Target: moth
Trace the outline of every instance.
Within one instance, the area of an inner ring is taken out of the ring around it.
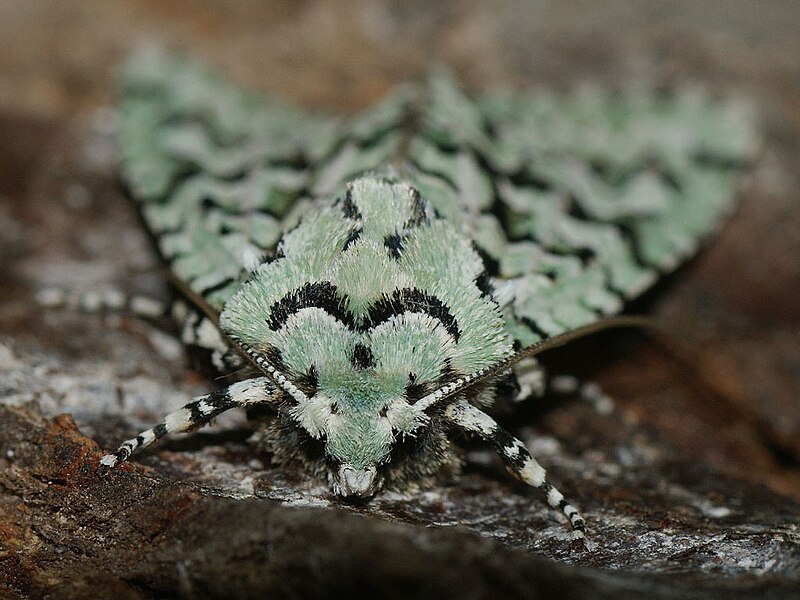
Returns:
[[[496,423],[490,413],[497,401],[544,394],[547,378],[532,355],[620,312],[624,305],[692,253],[733,207],[738,172],[750,161],[756,143],[753,128],[735,106],[718,104],[699,94],[559,97],[539,92],[491,92],[469,99],[448,72],[436,70],[422,83],[400,87],[375,106],[349,118],[317,115],[254,97],[194,63],[161,50],[138,53],[124,69],[120,115],[120,154],[122,175],[186,300],[179,315],[185,343],[209,349],[216,368],[235,377],[233,384],[194,400],[101,459],[109,468],[170,433],[193,430],[233,407],[260,409],[256,444],[279,464],[300,463],[312,476],[327,480],[336,495],[367,498],[381,489],[417,490],[453,476],[463,463],[453,433],[471,434],[492,445],[514,476],[540,491],[547,503],[567,516],[576,536],[583,536],[585,520],[553,485],[522,442]]]

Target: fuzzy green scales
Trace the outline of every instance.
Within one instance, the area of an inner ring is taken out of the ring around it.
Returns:
[[[191,410],[142,435],[120,457],[168,432],[195,425],[232,406],[284,398],[275,427],[265,444],[280,460],[302,453],[281,447],[298,432],[324,442],[325,462],[305,461],[344,493],[374,491],[377,465],[396,464],[384,473],[382,483],[400,485],[432,479],[451,464],[445,430],[425,409],[520,348],[610,316],[692,252],[732,206],[738,170],[756,149],[754,133],[741,113],[690,92],[667,100],[646,95],[612,99],[597,95],[564,99],[541,93],[486,94],[470,101],[447,73],[435,72],[423,84],[398,88],[379,104],[349,119],[314,115],[255,99],[194,64],[163,52],[139,53],[126,67],[122,110],[121,152],[124,175],[173,272],[217,318],[223,333],[284,391],[276,396],[270,382],[232,389],[229,395],[197,401]],[[450,400],[441,421],[492,441],[516,476],[544,490],[551,505],[561,508],[578,529],[581,518],[544,479],[544,473],[522,447],[478,409],[493,403],[497,380]],[[391,453],[397,439],[433,430],[417,444],[415,461],[403,463]]]
[[[221,281],[248,277],[243,265],[258,251],[271,248],[307,207],[297,200],[310,197],[332,199],[342,195],[345,182],[364,173],[393,165],[403,180],[415,186],[426,200],[499,263],[498,277],[515,281],[514,315],[534,321],[541,332],[553,335],[619,311],[622,300],[632,298],[694,250],[700,237],[714,229],[733,203],[735,181],[733,167],[747,160],[754,148],[753,132],[745,119],[693,95],[670,100],[641,97],[610,100],[602,97],[558,98],[543,94],[489,94],[470,101],[447,74],[435,74],[424,86],[399,88],[378,105],[351,119],[325,118],[266,103],[236,89],[196,65],[168,55],[141,55],[127,66],[122,114],[122,157],[125,174],[152,230],[160,236],[161,249],[175,273],[193,288],[219,310],[239,284],[216,288]],[[529,327],[508,321],[523,345],[539,338]]]

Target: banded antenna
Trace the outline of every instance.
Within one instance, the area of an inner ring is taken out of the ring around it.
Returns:
[[[590,324],[541,341],[526,347],[493,364],[459,378],[441,387],[420,399],[413,405],[415,410],[421,413],[443,401],[452,397],[470,387],[497,375],[515,365],[525,358],[532,357],[548,350],[562,346],[572,341],[607,329],[618,328],[639,327],[653,329],[662,328],[654,319],[641,316],[621,316],[607,319]]]

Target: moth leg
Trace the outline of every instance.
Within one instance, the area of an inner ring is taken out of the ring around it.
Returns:
[[[593,382],[586,382],[570,375],[556,375],[549,378],[547,382],[547,392],[560,395],[577,395],[580,399],[594,407],[598,414],[607,415],[613,412],[614,408],[614,400],[606,394],[599,385]]]
[[[580,399],[594,407],[599,414],[607,415],[614,411],[614,402],[602,389],[599,385],[593,382],[585,382],[572,375],[550,375],[544,367],[533,358],[525,358],[512,368],[519,389],[512,399],[516,404],[530,398],[540,398],[547,394],[562,396],[572,396],[577,395]]]
[[[39,291],[36,295],[36,302],[43,308],[76,310],[88,313],[114,313],[129,312],[139,317],[150,320],[157,320],[167,315],[167,306],[161,301],[151,297],[142,295],[126,295],[117,288],[108,288],[96,290],[70,291],[59,288],[46,288]]]
[[[208,423],[215,417],[231,408],[248,406],[265,403],[275,403],[280,397],[280,391],[269,378],[261,377],[236,383],[224,388],[199,397],[175,411],[167,415],[161,423],[122,443],[115,453],[105,455],[100,461],[103,465],[111,467],[129,458],[133,452],[152,444],[169,433],[184,432],[198,428]]]
[[[513,367],[513,372],[519,389],[512,399],[516,403],[521,402],[529,398],[539,398],[543,396],[547,387],[547,377],[546,370],[533,356],[522,360]]]
[[[221,373],[230,373],[243,367],[245,364],[238,352],[225,341],[217,326],[208,318],[191,308],[181,301],[175,301],[172,311],[172,316],[181,329],[181,340],[184,345],[197,347],[211,352],[211,362],[215,369]]]
[[[562,494],[547,480],[545,470],[530,454],[522,442],[500,426],[489,416],[464,400],[457,400],[445,409],[444,416],[448,421],[465,431],[476,435],[491,444],[503,460],[511,474],[525,483],[537,489],[544,495],[547,502],[552,508],[559,510],[567,517],[576,536],[580,538],[585,537],[585,522],[576,508],[567,502]]]

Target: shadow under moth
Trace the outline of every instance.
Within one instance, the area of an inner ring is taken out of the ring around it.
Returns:
[[[261,408],[255,441],[277,464],[298,462],[342,496],[369,497],[381,489],[418,490],[455,475],[463,462],[453,432],[475,436],[493,446],[512,475],[538,490],[550,506],[563,512],[579,538],[586,528],[583,518],[552,484],[525,446],[491,418],[492,407],[502,397],[523,399],[545,393],[548,381],[533,355],[610,317],[692,253],[733,207],[738,172],[750,161],[757,144],[750,121],[732,104],[715,103],[702,94],[560,97],[540,92],[488,93],[469,99],[447,72],[434,71],[422,83],[399,87],[378,104],[348,119],[312,114],[251,96],[192,62],[160,50],[137,53],[124,68],[119,146],[123,177],[186,300],[176,315],[186,344],[210,349],[214,366],[235,382],[196,399],[101,459],[109,468],[169,433],[193,430],[233,407]]]

